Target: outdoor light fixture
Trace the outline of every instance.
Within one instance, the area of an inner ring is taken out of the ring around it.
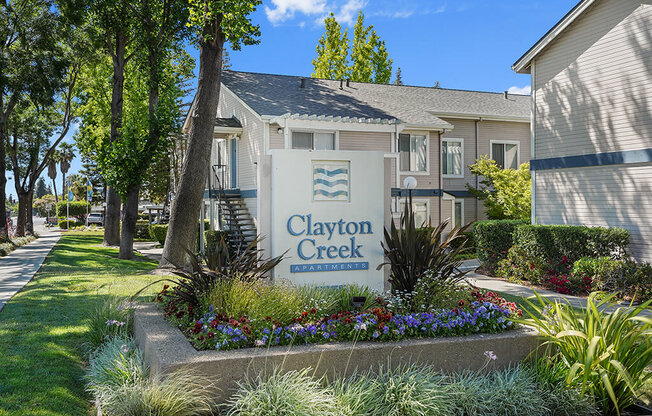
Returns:
[[[404,187],[405,188],[409,190],[415,189],[417,185],[417,180],[416,178],[412,176],[409,176],[405,178],[403,183]]]
[[[277,129],[277,133],[279,134],[283,134],[283,129],[284,128],[280,127]]]
[[[352,297],[350,301],[350,305],[355,308],[362,308],[366,302],[367,297],[363,296],[352,296]]]

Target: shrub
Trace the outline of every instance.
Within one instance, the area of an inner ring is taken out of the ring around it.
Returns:
[[[487,267],[492,268],[501,260],[506,257],[508,250],[513,246],[513,235],[516,228],[521,225],[528,224],[528,220],[487,220],[475,222],[473,229],[473,233],[477,256],[480,262]]]
[[[183,372],[178,372],[167,375],[163,380],[159,377],[132,384],[125,384],[121,386],[104,392],[101,397],[102,410],[113,416],[155,415],[164,416],[193,416],[207,414],[211,414],[216,407],[211,397],[210,390],[197,382],[197,375]]]
[[[227,237],[227,232],[218,230],[217,231],[213,230],[209,230],[204,232],[205,239],[206,243],[206,251],[208,252],[215,251],[220,240]]]
[[[85,201],[71,201],[68,203],[65,201],[60,201],[56,206],[56,217],[65,217],[68,212],[70,216],[75,217],[79,219],[83,218],[87,214],[88,203]]]
[[[116,297],[110,297],[98,305],[90,319],[88,333],[86,334],[88,350],[92,351],[98,348],[109,339],[115,337],[128,337],[132,330],[133,324],[132,310],[128,308],[128,305],[126,301]]]
[[[634,403],[638,392],[643,384],[652,376],[646,369],[652,360],[652,341],[648,338],[652,325],[652,319],[641,315],[651,303],[650,301],[637,307],[625,308],[618,308],[612,311],[605,311],[606,307],[616,308],[612,302],[614,295],[608,296],[600,301],[596,300],[598,293],[593,293],[588,297],[586,306],[578,310],[565,303],[553,302],[537,295],[536,303],[526,300],[530,307],[526,310],[529,317],[521,322],[535,327],[559,355],[559,360],[565,367],[567,384],[595,398],[602,407],[604,414],[620,414],[621,410]]]
[[[530,258],[537,258],[554,265],[561,259],[565,257],[571,265],[582,257],[610,257],[616,259],[624,258],[629,241],[629,232],[619,228],[609,228],[561,225],[521,225],[515,230],[513,238],[514,245],[518,245]]]
[[[527,281],[537,285],[543,283],[546,273],[548,269],[548,265],[539,259],[529,257],[519,246],[512,246],[507,253],[507,257],[499,262],[496,271],[496,275],[511,281]]]
[[[167,224],[150,224],[149,227],[149,234],[152,239],[159,242],[159,244],[164,245],[166,237],[168,226]]]
[[[86,375],[87,383],[87,389],[101,398],[106,392],[121,386],[143,382],[147,377],[147,370],[142,354],[131,337],[114,336],[116,337],[110,338],[93,353],[91,354],[89,368]]]
[[[646,263],[638,264],[632,260],[614,260],[608,257],[600,257],[598,258],[582,258],[574,263],[571,275],[575,280],[584,279],[591,279],[594,288],[602,291],[618,293],[620,296],[633,298],[635,300],[647,300],[652,298],[652,266]]]
[[[262,374],[253,379],[247,379],[239,384],[239,388],[237,392],[227,403],[228,410],[226,415],[241,416],[338,416],[342,414],[338,409],[338,404],[331,388],[321,386],[320,382],[310,377],[310,367],[300,371],[290,371],[283,373],[278,369],[273,370],[272,374],[267,377]]]
[[[71,229],[75,227],[83,225],[83,222],[79,221],[71,220],[69,221],[65,219],[63,219],[58,221],[58,224],[59,228],[64,229],[68,229],[69,224]]]
[[[137,220],[136,223],[135,234],[135,238],[142,239],[148,239],[152,238],[150,234],[149,229],[150,223],[146,220]]]
[[[414,215],[412,211],[412,200],[411,195],[406,204],[406,208],[401,217],[401,229],[397,228],[393,220],[389,229],[384,229],[384,240],[381,244],[387,261],[378,266],[378,270],[385,265],[390,265],[390,282],[394,292],[410,293],[414,290],[419,280],[427,276],[432,279],[437,279],[443,287],[452,287],[461,281],[466,273],[458,271],[461,261],[455,259],[465,248],[465,243],[457,244],[458,240],[463,239],[462,233],[466,231],[468,225],[461,228],[455,227],[444,240],[444,234],[448,225],[448,221],[444,221],[436,227],[430,227],[419,229],[415,227]]]

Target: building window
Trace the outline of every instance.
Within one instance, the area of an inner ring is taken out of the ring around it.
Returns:
[[[415,226],[418,228],[425,227],[429,226],[428,203],[424,201],[413,201],[412,206],[414,217]]]
[[[454,224],[452,224],[456,227],[462,227],[464,224],[464,201],[462,200],[454,200],[453,211]]]
[[[422,134],[399,134],[399,157],[400,171],[405,172],[427,172],[427,157],[428,151],[427,136]]]
[[[446,177],[454,177],[463,178],[463,139],[442,139],[442,174]]]
[[[505,141],[501,142],[497,141],[491,141],[491,159],[495,160],[498,166],[504,169],[518,169],[519,165],[519,142],[511,142]]]
[[[292,131],[292,148],[295,149],[320,150],[335,150],[335,133],[313,132],[306,132]]]

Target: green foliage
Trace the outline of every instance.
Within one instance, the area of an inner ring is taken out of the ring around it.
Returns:
[[[237,318],[246,317],[253,321],[261,321],[268,317],[274,318],[283,323],[289,324],[291,319],[301,315],[304,310],[305,300],[300,291],[288,283],[278,283],[274,284],[263,280],[245,281],[235,279],[217,281],[203,300],[203,310],[208,310],[211,304],[214,309],[215,313]]]
[[[66,201],[61,201],[56,204],[56,217],[65,217],[68,212],[71,217],[75,217],[81,220],[85,216],[87,211],[88,205],[86,201],[71,201],[67,203]],[[69,207],[66,205],[69,204]]]
[[[197,375],[186,372],[177,372],[167,375],[162,379],[159,375],[145,381],[130,384],[126,384],[102,393],[102,407],[105,412],[113,416],[155,415],[166,416],[192,416],[212,414],[216,406],[209,390],[197,381]]]
[[[164,245],[166,237],[168,228],[168,224],[150,224],[149,227],[149,234],[152,239],[159,242],[159,244]]]
[[[496,270],[496,275],[511,281],[519,282],[526,281],[536,285],[540,285],[544,283],[544,278],[549,267],[547,263],[538,258],[532,258],[520,248],[517,246],[512,246],[508,251],[507,257],[498,262],[498,266]]]
[[[226,414],[230,416],[266,416],[270,415],[281,416],[339,416],[338,404],[332,390],[310,376],[311,369],[307,368],[300,371],[289,371],[284,373],[278,369],[274,369],[271,375],[260,374],[255,378],[240,382],[238,390],[227,403],[228,410]]]
[[[84,223],[78,220],[74,220],[60,219],[57,224],[60,229],[65,229],[72,228],[83,225]]]
[[[565,303],[553,302],[538,295],[536,302],[527,301],[535,312],[526,311],[529,317],[521,322],[535,327],[558,354],[559,362],[563,363],[566,374],[566,384],[594,397],[601,406],[604,414],[619,414],[625,408],[635,402],[637,394],[641,387],[652,375],[646,369],[652,361],[652,345],[649,335],[652,328],[652,320],[642,314],[650,304],[650,301],[637,307],[619,308],[612,311],[605,311],[606,307],[616,308],[612,302],[614,295],[608,296],[598,302],[598,293],[594,293],[589,296],[585,308],[577,309]]]
[[[505,258],[509,249],[513,244],[513,235],[516,228],[521,225],[530,223],[526,220],[488,220],[476,222],[473,227],[473,232],[476,251],[479,261],[488,267],[494,267],[501,259]]]
[[[467,189],[475,196],[483,201],[489,219],[529,219],[531,214],[531,177],[529,169],[529,163],[522,163],[518,169],[504,169],[497,165],[495,161],[485,156],[477,160],[475,164],[470,166],[472,174],[481,176],[481,187],[476,189],[467,184]]]
[[[443,287],[452,287],[462,280],[465,273],[459,271],[460,261],[455,259],[465,248],[465,243],[460,244],[457,240],[464,239],[463,234],[469,225],[460,228],[456,227],[443,239],[448,223],[446,220],[435,227],[417,229],[415,225],[411,196],[407,200],[405,210],[401,217],[401,226],[400,230],[392,220],[390,230],[384,229],[385,242],[381,242],[387,261],[378,266],[378,270],[388,263],[390,267],[390,282],[392,286],[392,290],[404,293],[411,293],[415,288],[419,280],[423,278],[434,279]]]
[[[629,243],[629,232],[620,228],[611,228],[576,226],[558,225],[521,225],[514,231],[513,244],[518,246],[531,258],[537,258],[553,265],[557,263],[565,256],[571,264],[583,257],[602,257],[623,258],[626,253],[626,249]]]
[[[628,259],[622,260],[615,260],[609,257],[601,257],[597,258],[581,258],[574,263],[571,275],[576,279],[580,279],[586,276],[592,279],[593,287],[598,290],[613,293],[618,293],[620,297],[625,297],[644,301],[652,299],[652,266],[646,263],[638,264],[634,261]]]
[[[117,297],[110,296],[99,305],[96,308],[88,322],[88,331],[86,334],[87,342],[86,346],[88,351],[92,351],[98,348],[109,339],[116,337],[126,338],[131,334],[133,327],[133,321],[132,312],[125,300]]]
[[[40,217],[54,216],[56,213],[56,201],[54,195],[45,195],[40,198],[33,201],[33,207],[37,209]]]
[[[206,243],[206,248],[207,252],[210,252],[216,250],[218,244],[222,238],[226,238],[226,232],[218,230],[217,231],[213,230],[204,231],[204,235]]]
[[[149,239],[151,238],[149,228],[150,226],[149,221],[145,220],[136,220],[135,238],[142,239]]]
[[[147,377],[147,367],[144,361],[143,355],[132,338],[125,336],[115,336],[106,338],[100,346],[91,354],[89,366],[86,376],[88,390],[96,395],[102,400],[102,395],[111,394],[112,390],[125,385],[130,385],[143,382]]]
[[[342,34],[342,28],[332,12],[325,20],[325,34],[320,38],[317,48],[317,58],[312,61],[314,69],[313,77],[329,79],[348,79],[359,82],[370,82],[382,84],[388,84],[391,78],[392,68],[392,62],[386,49],[385,42],[379,38],[372,25],[364,26],[364,14],[360,11],[354,27],[354,36],[350,45],[346,28]],[[351,53],[349,58],[349,48]]]

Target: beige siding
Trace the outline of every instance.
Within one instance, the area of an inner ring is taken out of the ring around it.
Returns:
[[[237,185],[240,189],[245,190],[256,189],[256,163],[259,155],[263,154],[263,133],[264,123],[250,110],[246,107],[230,92],[225,89],[221,89],[220,100],[218,107],[218,117],[224,117],[226,118],[234,116],[240,121],[243,127],[243,132],[237,144]]]
[[[652,262],[652,164],[617,165],[587,168],[540,171],[536,171],[536,219],[539,224],[562,224],[619,227],[631,230],[631,252],[639,258]]]
[[[339,150],[360,150],[367,151],[371,150],[376,151],[382,151],[386,153],[391,152],[391,147],[392,133],[386,133],[364,132],[350,131],[339,131]]]
[[[627,150],[652,147],[652,31],[652,0],[601,0],[576,21],[547,48],[534,62],[534,83],[536,110],[536,159],[544,158]]]
[[[278,133],[279,125],[270,125],[269,128],[270,133],[269,134],[269,150],[276,149],[285,149],[285,137],[283,133]]]

